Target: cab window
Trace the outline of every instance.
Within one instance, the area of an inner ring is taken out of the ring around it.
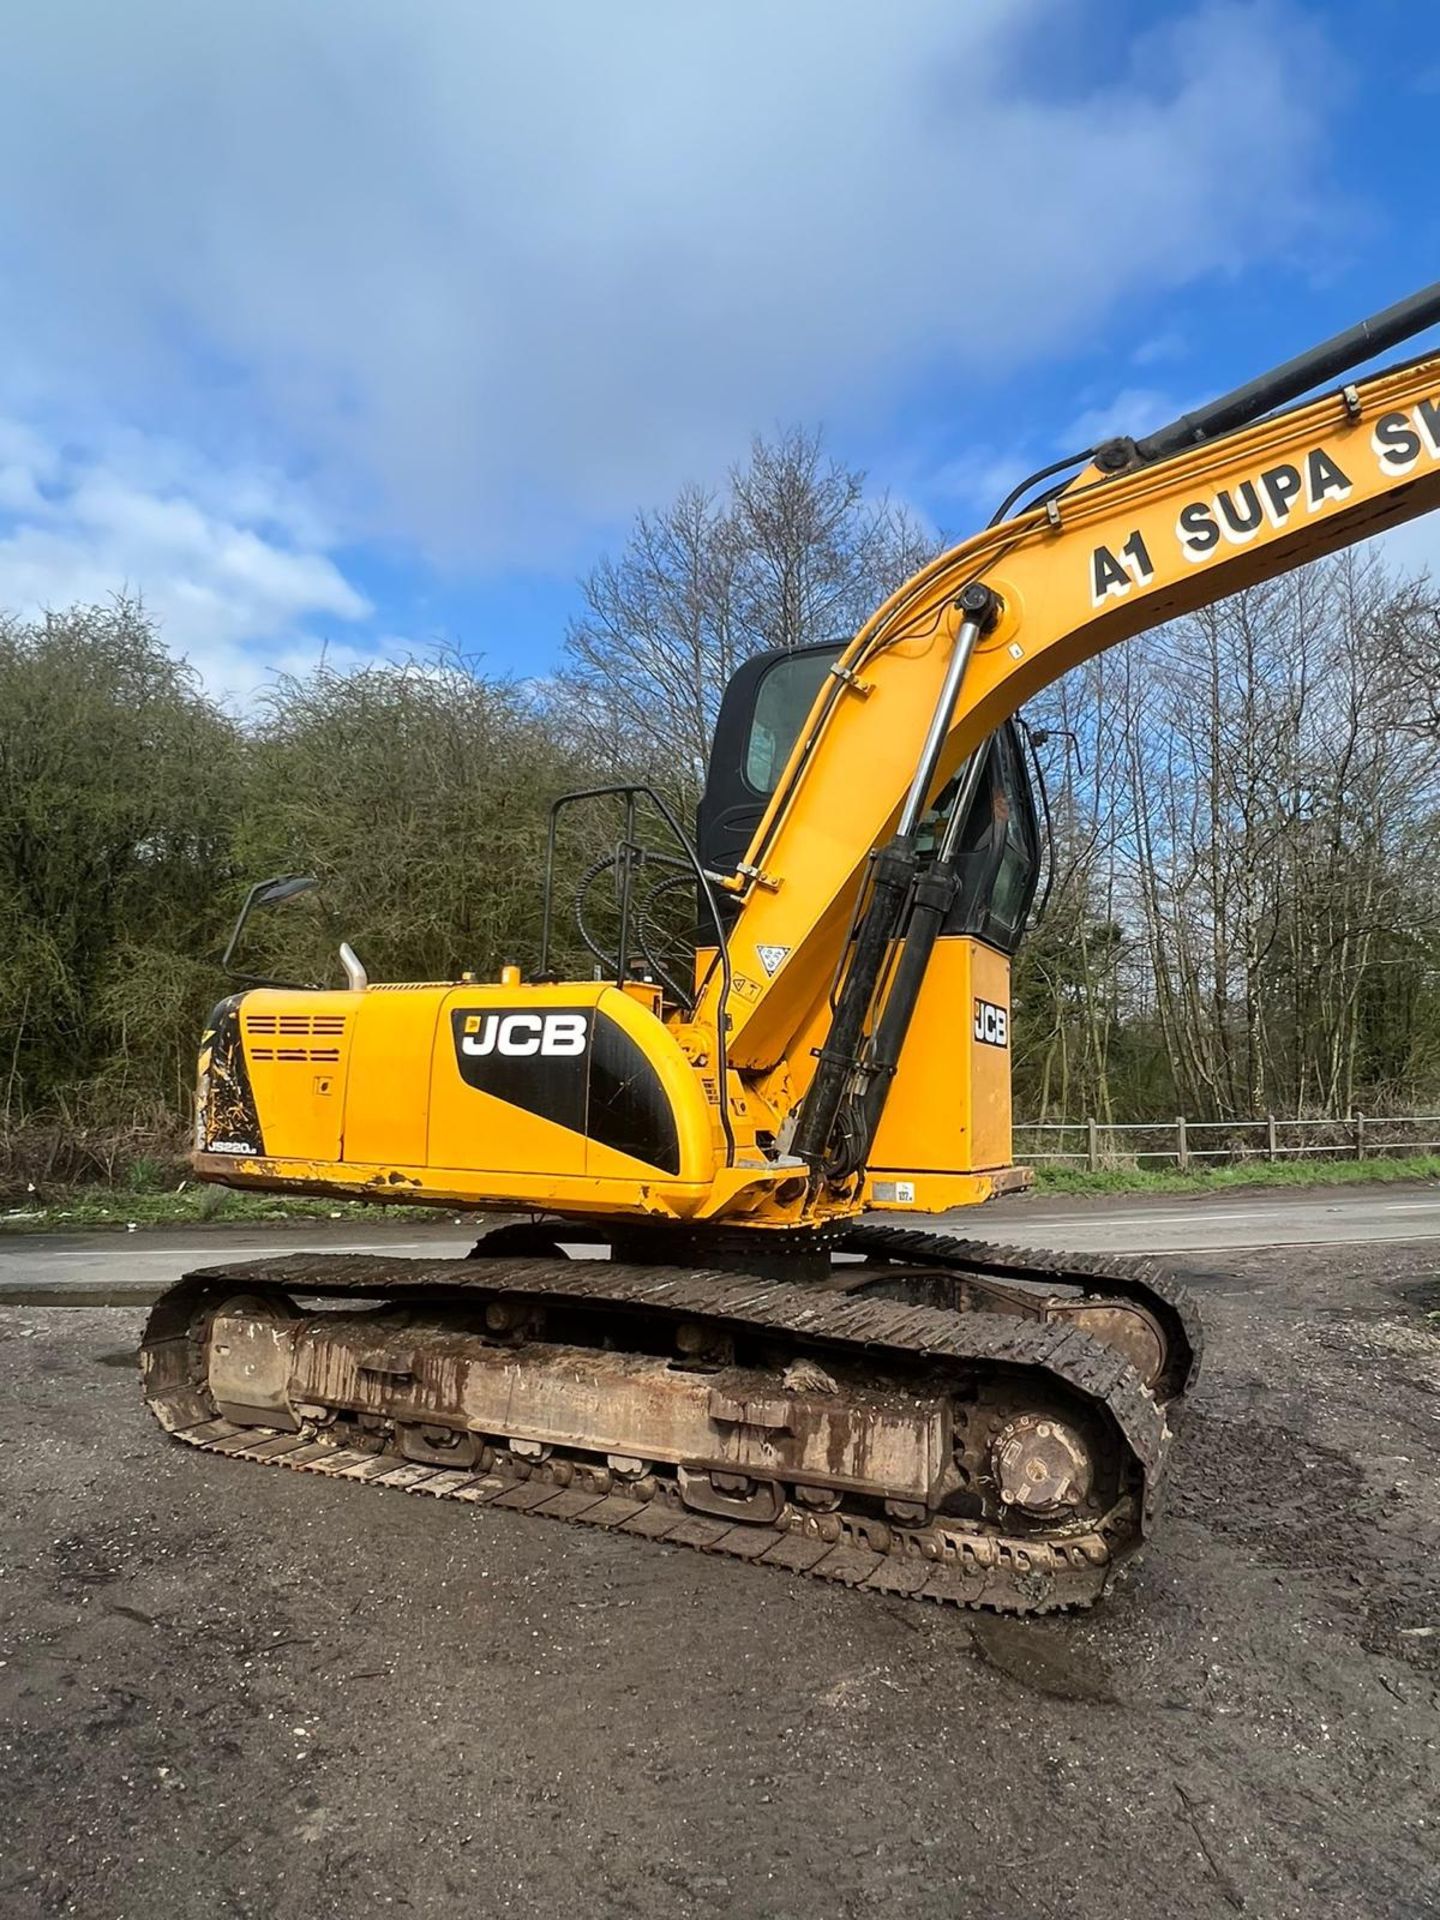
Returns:
[[[767,797],[773,793],[818,691],[839,651],[838,647],[814,647],[777,660],[763,675],[758,689],[743,762],[745,783],[757,794]]]
[[[1032,796],[1015,727],[1008,723],[989,742],[981,775],[957,844],[956,863],[960,881],[959,892],[943,931],[948,934],[970,934],[1009,954],[1018,948],[1038,879],[1039,839]],[[920,841],[921,852],[936,852],[958,793],[959,775],[940,794],[922,826]]]

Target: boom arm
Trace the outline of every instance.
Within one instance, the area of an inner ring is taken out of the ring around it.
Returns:
[[[861,630],[818,697],[741,869],[742,905],[730,934],[729,1065],[749,1077],[770,1076],[772,1097],[791,1107],[808,1088],[815,1065],[798,1048],[846,957],[846,938],[871,855],[906,824],[906,803],[928,738],[936,748],[924,786],[932,796],[1022,702],[1086,658],[1158,624],[1419,515],[1440,503],[1440,356],[1374,374],[1339,392],[1116,474],[1094,462],[1058,495],[948,551],[899,589]],[[1361,328],[1280,371],[1293,377],[1308,361],[1333,371],[1338,345],[1364,335]],[[1403,305],[1412,331],[1440,301],[1433,292]],[[1137,462],[1174,441],[1168,431],[1118,455]],[[710,982],[697,1013],[714,1021],[720,1013],[718,981]],[[965,590],[988,588],[994,621],[985,630],[974,614],[988,599]],[[1190,438],[1205,425],[1198,415],[1176,428]],[[1240,391],[1253,410],[1261,396],[1260,382]]]

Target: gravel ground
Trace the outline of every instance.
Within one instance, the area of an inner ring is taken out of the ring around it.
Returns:
[[[1440,1911],[1440,1482],[1435,1471],[1440,1408],[1440,1248],[1386,1246],[1235,1254],[1195,1279],[1207,1309],[1212,1360],[1179,1444],[1166,1515],[1153,1547],[1111,1599],[1091,1615],[1021,1624],[872,1597],[626,1539],[198,1457],[163,1439],[142,1411],[130,1360],[141,1317],[130,1308],[0,1308],[0,1914],[144,1920],[287,1914],[303,1920],[382,1913],[573,1916],[977,1916],[997,1920],[1127,1915],[1408,1920]]]

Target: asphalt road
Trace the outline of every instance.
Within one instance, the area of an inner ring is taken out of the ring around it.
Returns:
[[[241,1920],[543,1916],[545,1920],[957,1920],[1432,1920],[1440,1910],[1440,1473],[1440,1247],[1371,1242],[1215,1253],[1184,1262],[1200,1291],[1209,1342],[1206,1371],[1177,1438],[1164,1510],[1147,1552],[1092,1613],[1020,1623],[901,1601],[517,1514],[464,1508],[192,1454],[164,1438],[141,1409],[133,1364],[139,1308],[0,1304],[0,1906],[4,1920]],[[194,1244],[211,1257],[235,1235],[155,1246],[127,1236],[79,1252],[91,1271],[157,1258],[167,1279]],[[11,1273],[32,1271],[68,1249],[3,1242]],[[1046,1218],[1073,1242],[1076,1208]]]
[[[1261,1248],[1409,1242],[1440,1238],[1440,1185],[1383,1186],[1294,1191],[1276,1189],[1208,1195],[1144,1196],[1096,1196],[1084,1201],[1044,1197],[1001,1202],[973,1214],[950,1216],[947,1224],[962,1232],[1024,1245],[1097,1253],[1193,1254]]]
[[[1200,1254],[1268,1247],[1367,1245],[1440,1239],[1440,1185],[1291,1192],[1280,1190],[1224,1195],[1016,1199],[926,1222],[959,1234],[1033,1247],[1096,1253]],[[433,1224],[419,1219],[372,1229],[353,1219],[337,1227],[303,1221],[269,1228],[246,1226],[36,1235],[0,1234],[0,1301],[23,1303],[43,1289],[48,1298],[146,1300],[192,1266],[280,1251],[373,1251],[433,1258],[464,1255],[476,1234],[450,1220]],[[877,1216],[903,1225],[906,1216]]]

